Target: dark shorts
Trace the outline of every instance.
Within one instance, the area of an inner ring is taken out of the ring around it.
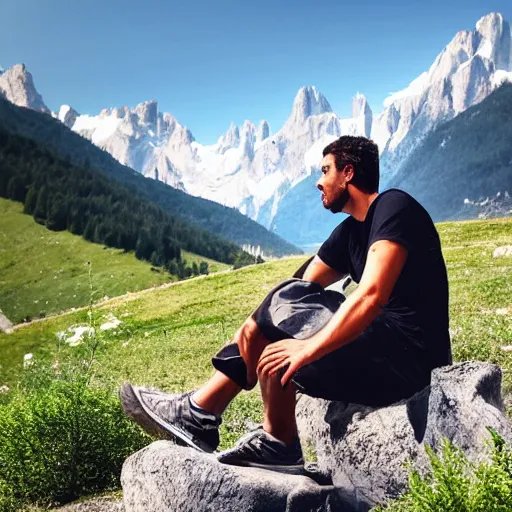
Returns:
[[[360,336],[350,343],[299,369],[292,380],[299,391],[315,397],[374,406],[387,405],[410,396],[430,383],[430,370],[425,363],[425,354],[405,339],[382,312]],[[270,292],[255,312],[253,316],[264,335],[272,342],[287,338],[306,339],[320,330],[329,320],[345,299],[342,294],[331,290],[324,290],[320,285],[292,278],[280,284]],[[246,388],[246,367],[235,343],[224,346],[212,360],[214,367],[229,377],[242,387]]]

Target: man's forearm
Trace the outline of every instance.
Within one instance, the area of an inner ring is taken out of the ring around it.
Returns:
[[[356,289],[345,301],[327,324],[317,333],[309,339],[307,345],[310,349],[310,362],[317,360],[326,354],[351,342],[364,331],[375,317],[382,311],[382,307],[375,292]]]

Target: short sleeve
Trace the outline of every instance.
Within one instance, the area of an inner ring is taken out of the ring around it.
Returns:
[[[418,215],[414,201],[411,197],[404,193],[399,191],[391,191],[382,196],[382,197],[376,205],[369,237],[368,242],[368,248],[377,241],[382,240],[387,240],[395,242],[403,246],[410,252],[415,245],[416,234],[414,229]]]
[[[329,237],[322,245],[317,253],[319,257],[326,265],[343,274],[349,274],[349,268],[347,263],[348,247],[348,238],[347,219],[335,228]]]

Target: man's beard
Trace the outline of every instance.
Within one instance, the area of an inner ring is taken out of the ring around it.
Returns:
[[[343,209],[350,198],[350,196],[347,185],[340,193],[336,199],[332,202],[330,206],[325,207],[333,213],[340,213]]]

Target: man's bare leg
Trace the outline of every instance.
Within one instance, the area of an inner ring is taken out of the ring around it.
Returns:
[[[192,400],[200,407],[205,410],[218,416],[222,414],[229,404],[238,394],[243,389],[221,372],[216,371],[214,375],[200,388],[191,396]]]
[[[260,384],[264,406],[264,420],[263,427],[266,432],[288,445],[292,444],[298,435],[295,414],[296,393],[294,385],[291,381],[284,390],[281,385],[279,375],[271,377],[260,375]]]
[[[273,377],[262,375],[257,376],[256,367],[262,352],[269,342],[263,335],[253,319],[248,318],[234,336],[233,341],[237,343],[248,370],[247,380],[251,387],[259,380],[264,404],[264,430],[276,438],[289,445],[297,438],[297,428],[295,418],[295,389],[291,382],[287,388],[283,389],[277,376]],[[230,403],[242,389],[230,379],[222,373],[217,371],[192,397],[193,401],[202,408],[217,415],[221,415]]]
[[[221,415],[230,403],[242,389],[230,379],[222,373],[217,371],[203,386],[194,393],[192,400],[200,407],[207,411],[217,415]],[[263,335],[252,317],[249,317],[238,330],[233,338],[232,342],[237,343],[239,347],[240,353],[247,367],[247,381],[250,388],[254,387],[258,379],[256,372],[256,367],[262,352],[269,342],[267,338]]]

